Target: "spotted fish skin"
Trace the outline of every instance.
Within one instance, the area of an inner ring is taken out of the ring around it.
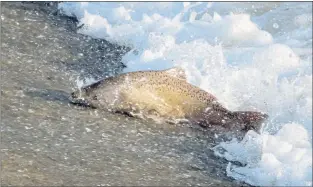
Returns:
[[[232,112],[223,107],[218,101],[215,96],[187,82],[185,72],[180,68],[172,68],[167,70],[157,71],[140,71],[127,73],[101,80],[85,87],[80,91],[72,93],[72,98],[75,99],[81,98],[91,106],[97,108],[126,113],[134,116],[138,116],[144,118],[151,118],[161,120],[161,122],[167,121],[171,121],[179,119],[186,119],[193,123],[197,123],[203,126],[218,125],[222,125],[226,127],[231,127],[236,126],[242,129],[257,129],[260,125],[268,116],[262,113],[249,111],[241,112]]]

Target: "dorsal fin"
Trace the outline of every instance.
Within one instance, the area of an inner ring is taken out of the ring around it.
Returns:
[[[187,79],[187,77],[184,69],[180,67],[175,67],[171,68],[163,71],[165,72],[169,74],[169,75],[174,77],[177,78],[181,79],[186,81]]]

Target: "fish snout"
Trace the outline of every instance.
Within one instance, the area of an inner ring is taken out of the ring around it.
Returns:
[[[72,92],[70,98],[73,99],[77,99],[78,97],[77,92]]]
[[[86,90],[84,89],[80,90],[79,90],[71,93],[69,97],[70,103],[74,104],[75,105],[86,107],[96,108],[94,104],[95,103],[92,103],[88,97],[90,96],[86,95]]]
[[[78,91],[75,91],[70,94],[69,98],[72,103],[77,103],[82,101],[83,99],[81,97],[81,93],[78,89]]]

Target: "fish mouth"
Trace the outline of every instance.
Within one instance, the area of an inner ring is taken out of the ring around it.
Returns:
[[[72,92],[69,97],[69,99],[70,103],[75,105],[87,107],[93,107],[83,98],[79,97],[79,92],[77,91],[73,92]]]
[[[77,91],[76,91],[74,92],[72,92],[69,97],[70,102],[73,103],[79,102],[79,101],[84,99],[79,98],[78,93]]]
[[[77,99],[78,97],[76,92],[72,92],[70,95],[70,99],[73,100],[73,99]]]

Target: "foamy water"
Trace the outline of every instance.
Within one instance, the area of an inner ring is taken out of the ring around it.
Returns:
[[[218,3],[146,2],[137,3],[131,2],[96,2],[88,3],[81,2],[77,3],[62,3],[58,6],[66,15],[75,15],[84,27],[78,32],[97,38],[103,38],[115,43],[128,46],[133,49],[123,57],[123,62],[127,65],[126,72],[131,71],[152,69],[156,70],[179,66],[186,70],[189,82],[216,95],[225,106],[232,110],[256,110],[268,113],[270,117],[259,134],[250,130],[242,141],[223,142],[214,148],[215,154],[225,158],[230,161],[238,161],[246,166],[240,167],[230,163],[227,168],[227,175],[254,185],[287,185],[291,186],[300,185],[312,185],[312,31],[312,3],[295,2],[239,3],[232,2]]]

